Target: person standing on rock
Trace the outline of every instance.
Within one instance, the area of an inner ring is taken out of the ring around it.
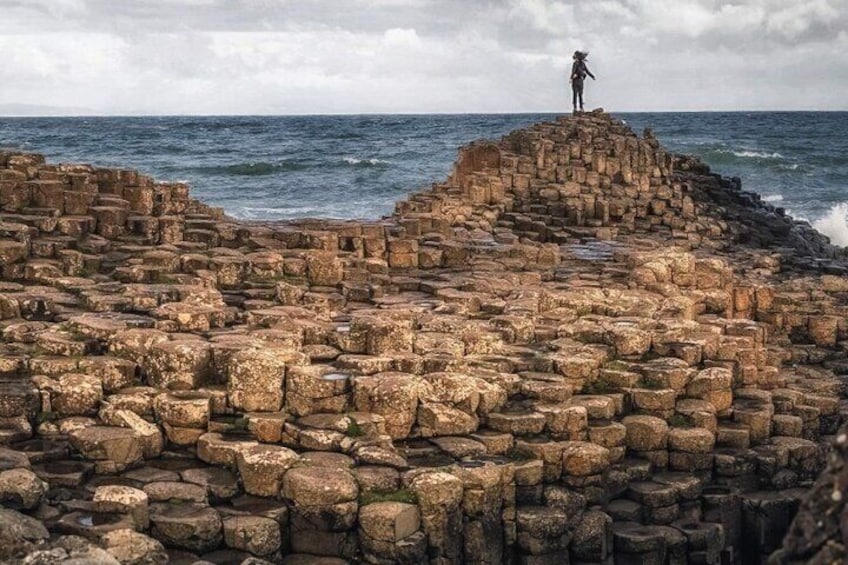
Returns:
[[[578,98],[579,100],[579,110],[582,112],[584,108],[583,95],[584,80],[587,75],[595,81],[595,76],[589,70],[585,61],[589,52],[582,52],[578,50],[574,52],[572,69],[570,79],[572,85],[573,99],[573,109],[576,113],[578,109]]]

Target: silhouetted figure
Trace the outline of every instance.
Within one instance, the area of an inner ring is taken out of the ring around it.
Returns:
[[[573,108],[575,112],[578,110],[578,99],[579,101],[579,110],[583,111],[584,108],[583,95],[584,80],[587,75],[595,81],[595,76],[590,72],[586,64],[585,60],[588,56],[588,52],[575,51],[573,55],[573,64],[570,78],[572,86],[573,96]]]

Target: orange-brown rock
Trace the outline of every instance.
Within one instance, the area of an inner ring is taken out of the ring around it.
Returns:
[[[0,503],[0,561],[14,563],[78,561],[144,563],[175,561],[307,563],[759,563],[778,547],[803,494],[827,462],[827,449],[844,420],[848,295],[846,252],[693,158],[670,154],[651,133],[638,137],[623,123],[599,111],[546,122],[463,148],[450,177],[397,203],[394,214],[379,221],[244,222],[193,200],[182,183],[159,183],[134,171],[46,163],[40,156],[0,150]],[[840,560],[838,467],[813,491],[828,496],[800,514],[781,559]]]

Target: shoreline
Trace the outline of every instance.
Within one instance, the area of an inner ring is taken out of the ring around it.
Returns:
[[[247,219],[316,216],[375,218],[389,213],[394,200],[407,196],[403,190],[428,185],[446,175],[456,147],[472,138],[498,137],[531,122],[531,117],[444,118],[396,116],[392,118],[324,118],[279,118],[204,118],[116,120],[117,130],[101,140],[97,121],[71,119],[38,126],[38,122],[0,122],[0,137],[7,140],[24,139],[44,151],[52,162],[79,162],[89,155],[97,166],[135,167],[161,180],[191,182],[193,193],[209,204],[226,206],[229,214]],[[843,120],[832,121],[824,114],[809,118],[765,114],[763,118],[725,115],[695,117],[682,114],[668,114],[645,118],[634,115],[625,118],[636,131],[653,124],[667,147],[678,153],[695,154],[721,172],[746,178],[746,190],[772,196],[779,192],[793,215],[813,221],[835,213],[834,206],[843,200],[839,189],[846,170],[839,155],[844,145],[837,136]],[[848,228],[840,224],[827,232],[842,242]],[[787,141],[775,141],[768,132],[785,128]],[[347,208],[341,205],[350,194],[362,195]],[[217,145],[228,150],[220,153],[209,151]],[[386,130],[380,120],[391,120],[392,126]],[[792,133],[809,137],[806,145]],[[745,138],[746,128],[752,128],[751,138]]]

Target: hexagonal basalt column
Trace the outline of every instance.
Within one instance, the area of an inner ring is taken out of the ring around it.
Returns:
[[[362,507],[359,514],[359,540],[367,561],[378,563],[416,563],[424,560],[426,551],[426,538],[420,530],[419,510],[416,505],[397,502],[379,502]]]
[[[181,340],[158,343],[150,348],[149,356],[143,366],[147,369],[150,384],[159,388],[178,390],[194,390],[203,385],[209,377],[211,364],[211,355],[209,342],[201,340]]]
[[[282,543],[282,538],[280,525],[277,521],[270,518],[259,516],[233,516],[223,519],[223,525],[224,541],[227,547],[248,552],[254,555],[270,559],[279,551]],[[277,555],[275,560],[281,556]]]
[[[351,394],[352,378],[350,374],[338,371],[329,366],[319,365],[289,367],[286,374],[286,398],[285,402],[287,410],[297,416],[305,416],[316,413],[342,413],[348,408]]]
[[[299,467],[287,471],[283,480],[282,496],[292,505],[292,547],[296,552],[315,553],[324,555],[347,556],[351,552],[349,533],[350,528],[356,523],[358,508],[357,498],[359,493],[358,486],[352,474],[345,469],[329,467]]]
[[[168,503],[158,503],[151,506],[150,520],[152,525],[151,535],[166,545],[198,552],[206,552],[217,548],[223,538],[221,517],[215,509],[203,504],[195,503],[172,504]]]
[[[256,445],[238,452],[236,458],[239,472],[246,492],[256,496],[276,497],[280,494],[285,474],[298,460],[298,455],[290,449],[276,445]]]
[[[119,472],[141,461],[143,453],[143,447],[141,439],[135,431],[125,428],[101,426],[94,426],[75,430],[69,436],[71,445],[76,449],[87,459],[95,461],[97,472]]]
[[[237,409],[247,411],[278,411],[282,407],[284,395],[284,386],[286,367],[286,358],[274,349],[246,349],[233,354],[230,358],[227,367],[228,374],[227,389],[230,404]]]
[[[423,386],[420,377],[403,373],[379,373],[371,376],[354,378],[354,404],[357,410],[385,415],[387,432],[394,440],[408,437],[416,418],[417,409],[419,401],[419,394]]]

